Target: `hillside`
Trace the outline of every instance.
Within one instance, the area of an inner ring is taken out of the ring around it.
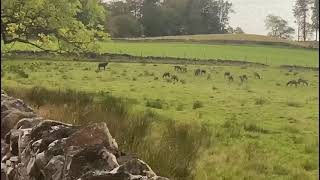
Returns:
[[[135,38],[130,38],[114,39],[117,40],[142,41],[167,41],[186,42],[184,41],[191,42],[189,41],[194,42],[217,43],[226,43],[253,44],[274,45],[278,45],[298,47],[307,48],[318,49],[319,47],[318,42],[311,41],[305,42],[301,42],[285,40],[277,38],[262,35],[246,34],[200,34],[198,35],[192,35],[170,36],[155,37]]]

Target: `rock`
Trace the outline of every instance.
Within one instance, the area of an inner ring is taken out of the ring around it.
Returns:
[[[169,180],[156,175],[150,167],[144,162],[136,157],[126,154],[120,151],[115,140],[111,135],[105,123],[96,123],[85,127],[81,127],[52,120],[46,120],[42,117],[38,117],[29,106],[19,99],[15,99],[7,95],[1,89],[1,178],[9,180],[102,180]]]
[[[10,159],[11,162],[17,162],[18,160],[18,156],[12,156]]]
[[[96,123],[89,126],[83,128],[79,130],[70,136],[67,140],[66,147],[75,146],[81,146],[86,145],[88,146],[93,145],[102,144],[108,148],[108,150],[115,154],[119,154],[118,147],[118,146],[116,142],[112,137],[105,123]]]
[[[15,128],[17,129],[21,129],[19,128],[23,129],[35,127],[37,125],[42,121],[45,120],[41,117],[35,117],[33,118],[24,118],[20,120],[19,121],[16,125]]]
[[[14,110],[6,110],[9,112],[5,112],[6,114],[6,116],[1,119],[1,138],[5,138],[4,137],[11,129],[13,129],[17,122],[23,118],[31,118],[37,116],[32,112],[23,112],[16,109],[12,109]],[[1,115],[3,114],[1,111]]]
[[[45,179],[52,180],[61,180],[63,171],[63,167],[65,159],[64,156],[60,155],[56,156],[54,156],[48,163],[44,168],[44,173]]]
[[[117,168],[113,169],[110,173],[128,173],[134,175],[141,175],[145,176],[149,178],[156,176],[156,175],[150,167],[144,162],[138,159],[133,159],[129,161]]]
[[[82,149],[77,151],[72,157],[71,161],[66,165],[70,167],[68,174],[69,174],[71,178],[80,178],[85,172],[90,171],[104,171],[102,170],[110,171],[115,168],[120,166],[119,165],[116,160],[116,157],[111,153],[102,145],[93,145],[89,146],[86,146]]]

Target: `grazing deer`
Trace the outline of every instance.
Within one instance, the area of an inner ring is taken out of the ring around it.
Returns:
[[[255,78],[260,79],[261,79],[261,76],[256,72],[254,72],[254,74]]]
[[[232,75],[229,75],[228,78],[229,83],[231,80],[233,83],[234,79]]]
[[[225,72],[224,75],[224,77],[228,77],[232,74],[229,72]]]
[[[297,82],[298,84],[302,84],[308,86],[308,84],[307,80],[302,80],[304,79],[299,78]]]
[[[179,81],[178,77],[175,75],[173,75],[172,74],[171,79],[175,81]]]
[[[289,81],[286,85],[288,86],[291,85],[295,85],[297,88],[298,83],[299,85],[298,81],[294,80]]]
[[[170,74],[171,73],[167,72],[165,73],[164,73],[162,77],[165,78],[165,77],[169,77],[170,79]]]
[[[98,65],[98,69],[99,71],[101,67],[102,68],[103,67],[105,71],[105,68],[108,64],[108,62],[103,62],[105,63],[99,63]]]

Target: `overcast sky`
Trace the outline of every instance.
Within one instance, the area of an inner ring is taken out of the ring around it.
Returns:
[[[266,35],[267,33],[264,26],[264,20],[268,14],[273,14],[281,17],[287,20],[291,26],[295,28],[294,17],[293,18],[292,8],[294,4],[294,0],[228,0],[233,3],[233,8],[235,11],[235,13],[230,15],[231,19],[230,20],[230,26],[235,27],[240,26],[246,33],[251,34],[257,34]]]

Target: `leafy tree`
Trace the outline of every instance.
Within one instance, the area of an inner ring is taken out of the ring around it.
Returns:
[[[244,32],[240,27],[236,27],[236,29],[234,31],[235,34],[244,34]]]
[[[280,17],[279,16],[269,15],[266,18],[265,23],[266,29],[271,31],[268,34],[269,36],[281,38],[285,39],[289,39],[293,37],[290,35],[294,34],[295,30],[292,27],[288,26],[288,22]]]
[[[137,20],[132,14],[128,14],[126,15],[121,15],[115,16],[110,18],[110,23],[109,25],[110,33],[112,36],[121,38],[128,37],[137,37],[142,35],[142,30],[143,30],[141,25]]]
[[[235,30],[236,29],[233,29],[230,25],[226,30],[228,34],[233,34]]]
[[[176,35],[191,34],[205,34],[226,33],[229,25],[229,15],[233,12],[231,3],[224,0],[150,0],[122,0],[124,1],[115,0],[108,3],[107,8],[110,13],[109,21],[114,16],[132,14],[141,25],[143,28],[145,35],[150,36]],[[109,29],[116,29],[109,26],[111,23],[107,23]],[[120,34],[116,35],[120,37]]]
[[[164,15],[160,5],[160,0],[144,0],[141,11],[142,15],[141,22],[144,28],[146,37],[147,36],[158,36],[165,35],[164,30],[166,28],[164,25]]]
[[[104,10],[97,0],[25,0],[1,0],[1,38],[5,45],[6,44],[16,42],[20,42],[32,45],[43,50],[49,50],[49,45],[52,44],[58,43],[58,48],[54,49],[57,50],[67,52],[79,52],[90,51],[96,48],[94,43],[97,38],[103,38],[107,36],[103,31],[103,26],[99,24],[105,17],[105,13]]]
[[[311,3],[311,0],[296,0],[293,10],[294,16],[296,18],[296,22],[298,25],[299,32],[301,28],[302,31],[302,36],[304,41],[306,41],[307,37],[307,27],[308,21],[307,23],[308,16],[308,12],[310,8],[309,7]],[[298,32],[298,36],[299,38],[299,34]]]
[[[314,2],[313,1],[312,14],[312,24],[314,31],[315,29],[316,36],[315,40],[317,41],[318,37],[319,25],[319,0],[313,0]]]

